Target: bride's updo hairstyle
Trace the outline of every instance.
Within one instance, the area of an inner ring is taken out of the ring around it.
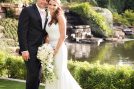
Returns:
[[[59,15],[63,14],[63,10],[61,8],[60,4],[61,4],[60,0],[52,0],[54,1],[55,1],[58,6],[53,15],[52,14],[52,18],[50,22],[49,21],[49,25],[53,25],[51,24],[53,23],[57,24],[58,22],[58,18],[57,20],[58,15]],[[48,5],[51,0],[47,0],[48,3]]]

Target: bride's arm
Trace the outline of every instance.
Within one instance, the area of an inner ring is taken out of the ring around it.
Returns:
[[[58,42],[54,50],[55,55],[58,51],[60,47],[64,41],[66,37],[66,20],[64,16],[65,15],[60,15],[56,18],[58,18],[59,29],[60,35]]]
[[[47,35],[44,39],[45,43],[49,43],[49,36]]]

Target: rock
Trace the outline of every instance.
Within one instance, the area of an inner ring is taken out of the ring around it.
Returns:
[[[106,20],[108,24],[112,29],[113,26],[113,16],[111,11],[105,8],[97,7],[93,7],[94,10],[102,15]]]
[[[120,30],[116,30],[115,32],[114,30],[114,36],[119,39],[124,39],[125,37],[125,33],[124,32]]]
[[[125,34],[122,27],[116,26],[114,26],[113,29],[114,33],[113,37],[120,39],[124,39],[125,38]]]
[[[118,40],[118,38],[107,38],[104,40],[111,42],[117,42]]]
[[[111,12],[107,9],[99,7],[92,7],[93,11],[94,10],[98,13],[103,16],[106,22],[103,24],[107,23],[105,24],[110,27],[112,30],[113,26],[113,16]],[[91,25],[92,34],[96,37],[103,38],[107,37],[107,32],[103,31],[97,24],[96,25],[94,21],[93,23],[90,19],[86,22]]]

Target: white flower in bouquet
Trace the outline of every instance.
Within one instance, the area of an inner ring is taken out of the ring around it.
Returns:
[[[45,77],[45,83],[46,81],[46,80],[50,82],[54,80],[56,77],[55,73],[54,60],[54,51],[51,45],[46,43],[44,44],[40,47],[39,48],[38,47],[37,58],[41,60],[41,62],[43,73]]]

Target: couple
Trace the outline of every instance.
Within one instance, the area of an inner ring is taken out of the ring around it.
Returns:
[[[42,45],[43,43],[48,42],[51,44],[54,49],[54,53],[55,57],[54,59],[55,61],[56,71],[58,79],[50,83],[48,81],[45,85],[45,89],[81,89],[77,82],[75,80],[72,76],[67,68],[67,49],[65,44],[64,43],[65,38],[66,34],[66,20],[63,14],[63,11],[60,6],[60,1],[58,0],[37,0],[35,4],[31,6],[27,7],[24,8],[21,13],[19,18],[18,31],[18,36],[20,48],[21,53],[26,65],[27,72],[26,85],[26,89],[38,89],[40,81],[41,71],[41,64],[39,59],[37,59],[37,53],[38,47]]]

